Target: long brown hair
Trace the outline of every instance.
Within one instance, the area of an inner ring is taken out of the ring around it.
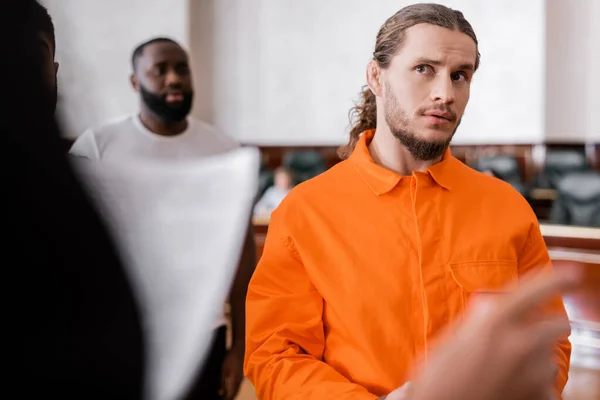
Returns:
[[[394,55],[399,51],[404,35],[404,30],[421,23],[426,23],[453,30],[457,30],[470,36],[478,47],[478,40],[472,27],[460,11],[454,10],[442,5],[428,3],[426,4],[417,4],[405,7],[400,10],[386,21],[381,27],[378,33],[373,58],[382,69],[388,68]],[[354,149],[361,133],[367,130],[376,128],[376,97],[366,84],[360,94],[360,100],[349,112],[350,125],[349,142],[338,149],[338,155],[343,159],[348,158]],[[478,49],[475,64],[475,70],[479,67],[480,55]]]

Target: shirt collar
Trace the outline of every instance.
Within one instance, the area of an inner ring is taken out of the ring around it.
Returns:
[[[375,134],[375,129],[366,131],[361,134],[354,150],[349,159],[357,173],[376,195],[382,195],[392,190],[404,177],[377,164],[373,160],[368,150],[368,146]],[[456,178],[456,164],[461,162],[453,157],[449,147],[444,154],[442,161],[428,168],[426,171],[431,177],[434,182],[445,189],[451,190],[453,183]]]

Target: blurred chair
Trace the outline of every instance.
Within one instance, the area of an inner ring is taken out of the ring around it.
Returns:
[[[264,159],[261,162],[259,172],[258,188],[256,197],[257,201],[264,194],[266,190],[274,184],[274,171],[270,169],[268,165]]]
[[[600,174],[593,171],[577,172],[570,173],[562,178],[558,183],[557,188],[557,196],[553,204],[550,219],[552,223],[568,225],[600,227]]]
[[[548,149],[546,155],[543,169],[537,177],[535,187],[543,189],[556,189],[562,177],[569,173],[586,171],[590,169],[584,152],[572,149]]]
[[[482,158],[478,161],[475,167],[477,170],[482,172],[488,170],[492,171],[498,178],[510,184],[520,193],[526,198],[529,198],[530,191],[526,184],[523,181],[521,168],[516,157],[509,155],[495,155]]]
[[[318,151],[314,150],[293,150],[285,153],[282,163],[282,166],[289,170],[293,175],[295,180],[295,184],[297,184],[312,178],[318,175],[326,170],[324,157]]]

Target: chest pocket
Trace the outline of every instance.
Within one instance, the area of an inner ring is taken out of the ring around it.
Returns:
[[[449,271],[452,277],[450,284],[450,296],[449,303],[461,311],[464,310],[472,296],[477,293],[498,294],[507,293],[515,290],[518,285],[518,270],[516,261],[475,261],[467,262],[453,263],[449,264]]]

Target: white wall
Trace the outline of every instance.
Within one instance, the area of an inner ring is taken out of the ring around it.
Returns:
[[[136,111],[137,99],[129,83],[131,51],[141,42],[154,36],[168,36],[188,46],[188,4],[186,0],[41,0],[47,7],[55,25],[57,46],[57,59],[60,63],[59,76],[59,113],[64,123],[66,136],[74,137],[80,134],[90,126],[98,124],[109,118]]]
[[[589,69],[590,83],[587,92],[588,96],[587,100],[590,105],[591,112],[588,115],[588,139],[595,141],[600,142],[600,125],[598,118],[600,107],[600,0],[591,0],[593,4],[589,17],[592,20],[589,22],[592,27],[591,34],[592,39],[589,48],[592,55]]]
[[[130,55],[136,44],[153,36],[170,36],[189,48],[192,58],[196,95],[193,115],[213,123],[241,141],[259,144],[337,144],[345,141],[348,124],[347,114],[364,82],[365,67],[373,48],[377,31],[384,20],[411,0],[302,0],[43,0],[54,19],[57,32],[57,57],[61,64],[59,75],[60,112],[64,116],[69,136],[76,136],[86,128],[113,117],[137,110],[136,97],[129,85]],[[439,0],[444,4],[461,10],[473,25],[480,40],[482,63],[473,83],[471,101],[455,139],[456,143],[529,143],[545,140],[600,140],[599,124],[593,120],[600,107],[600,0]]]
[[[214,37],[226,50],[215,54],[216,80],[220,92],[215,96],[215,123],[245,142],[265,144],[298,144],[305,143],[336,144],[344,141],[348,123],[347,114],[365,80],[365,68],[373,50],[377,32],[381,24],[400,8],[414,1],[384,0],[369,2],[362,0],[247,0],[218,2],[225,12],[216,13]],[[471,104],[454,141],[460,143],[503,143],[536,142],[543,140],[544,112],[544,0],[449,0],[440,2],[462,11],[474,27],[481,43],[482,66],[473,83]]]
[[[546,138],[550,141],[563,141],[600,140],[600,126],[598,119],[600,108],[600,0],[547,0],[546,86]]]

